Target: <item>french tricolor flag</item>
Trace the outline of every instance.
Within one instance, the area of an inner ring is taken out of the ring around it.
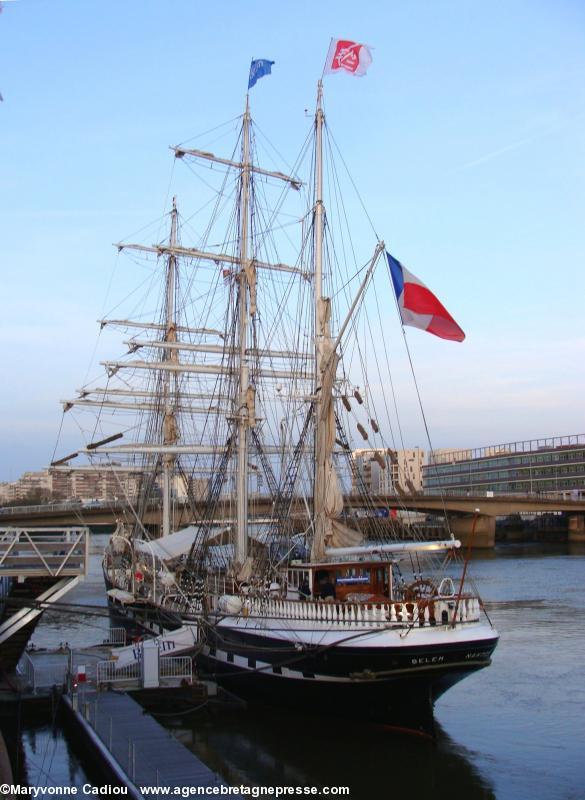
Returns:
[[[460,342],[465,339],[465,334],[434,294],[415,276],[411,273],[387,251],[386,255],[403,325],[407,325],[424,330],[441,338]]]

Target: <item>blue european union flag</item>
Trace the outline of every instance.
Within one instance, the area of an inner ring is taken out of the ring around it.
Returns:
[[[265,59],[259,59],[255,60],[252,60],[250,70],[248,86],[248,90],[256,84],[257,80],[266,75],[271,74],[271,66],[276,62]]]

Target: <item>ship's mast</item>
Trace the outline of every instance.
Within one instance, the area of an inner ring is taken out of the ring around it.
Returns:
[[[239,316],[239,384],[237,418],[238,432],[236,502],[236,538],[235,559],[241,566],[247,557],[248,549],[248,460],[250,419],[249,408],[249,363],[247,353],[248,344],[249,310],[248,295],[249,287],[248,277],[251,267],[248,254],[248,233],[250,170],[250,122],[249,99],[247,94],[242,133],[243,139],[242,149],[240,229]]]
[[[165,361],[178,364],[178,350],[171,345],[177,341],[177,327],[175,315],[176,257],[172,250],[168,256],[165,293],[165,323],[166,327],[164,341],[170,345],[164,352]],[[175,393],[172,389],[172,382],[177,380],[177,376],[170,371],[165,371],[163,399],[164,407],[163,430],[163,441],[165,445],[175,445],[178,438],[178,432],[175,409]],[[162,516],[162,536],[171,534],[172,479],[174,470],[175,455],[166,452],[163,456],[163,480],[162,497],[163,501]],[[176,247],[177,241],[177,214],[176,199],[174,196],[171,217],[170,248]]]
[[[323,87],[321,79],[318,83],[315,123],[315,187],[314,252],[314,290],[315,364],[315,457],[314,504],[315,536],[321,538],[324,524],[324,505],[325,499],[327,454],[324,450],[324,439],[319,433],[324,398],[321,391],[323,372],[322,364],[323,356],[322,344],[324,339],[326,327],[323,298],[323,239],[324,217],[323,188],[323,145],[322,138],[324,119],[322,105]]]
[[[310,274],[302,267],[262,261],[251,256],[251,197],[252,175],[256,173],[285,183],[297,191],[303,185],[298,178],[255,166],[251,159],[251,118],[247,96],[243,118],[241,160],[237,161],[218,157],[205,151],[173,147],[176,157],[210,161],[237,169],[240,173],[239,214],[239,245],[237,253],[207,252],[179,245],[177,238],[177,211],[174,203],[171,219],[170,243],[150,245],[122,243],[115,244],[119,251],[128,249],[167,257],[165,317],[160,323],[146,323],[136,320],[100,319],[100,326],[134,327],[162,332],[159,340],[133,339],[128,343],[132,352],[145,348],[158,348],[165,354],[161,360],[101,361],[110,377],[122,370],[146,370],[162,376],[160,385],[163,397],[163,441],[155,444],[151,442],[133,442],[109,446],[110,439],[100,443],[99,454],[120,456],[127,453],[163,456],[163,498],[164,516],[163,533],[171,533],[172,476],[176,471],[176,460],[182,455],[217,455],[225,449],[215,445],[181,443],[177,415],[187,407],[180,404],[176,388],[183,375],[224,376],[235,384],[235,392],[219,398],[212,393],[182,395],[182,399],[218,400],[213,406],[190,407],[191,413],[228,415],[230,423],[235,424],[237,436],[236,457],[236,488],[235,561],[243,566],[248,554],[248,493],[250,428],[256,426],[255,391],[254,380],[250,378],[250,363],[265,359],[310,360],[311,356],[293,351],[256,348],[250,330],[256,311],[256,275],[258,269],[298,275],[308,280]],[[238,269],[237,327],[235,340],[229,346],[202,341],[186,342],[177,338],[180,333],[224,337],[224,332],[209,328],[195,328],[178,325],[176,315],[177,260],[181,257],[229,265]],[[78,397],[64,402],[65,407],[98,405],[113,408],[146,411],[156,410],[157,391],[131,392],[133,396],[145,398],[143,402],[121,400],[127,392],[122,388],[81,390]],[[275,369],[271,365],[256,367],[253,377],[286,379],[298,377],[298,371]],[[181,361],[180,352],[204,353],[227,357],[229,363]],[[220,400],[231,401],[229,409]]]

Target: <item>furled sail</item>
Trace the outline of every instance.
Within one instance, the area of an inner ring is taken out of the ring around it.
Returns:
[[[334,343],[330,333],[331,302],[329,298],[321,298],[318,302],[318,315],[319,325],[322,335],[318,344],[321,384],[319,389],[320,397],[320,412],[316,421],[316,475],[314,504],[315,522],[315,531],[312,545],[311,558],[312,562],[324,560],[326,548],[357,545],[362,537],[360,533],[342,524],[339,520],[343,510],[343,498],[338,475],[333,462],[333,453],[336,432],[334,404],[332,391],[335,380],[339,356],[334,349]]]

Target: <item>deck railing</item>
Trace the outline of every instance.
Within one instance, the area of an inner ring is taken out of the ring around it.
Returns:
[[[242,604],[237,616],[278,619],[304,620],[310,623],[320,623],[324,626],[359,627],[419,627],[451,624],[456,611],[456,623],[476,622],[480,616],[479,600],[475,597],[461,597],[457,605],[455,597],[404,602],[336,603],[307,601],[301,602],[268,598],[243,596],[239,598]],[[221,597],[212,597],[213,609],[221,613],[225,605],[220,603]],[[225,614],[231,616],[237,615],[226,609]]]
[[[110,628],[108,634],[108,638],[104,640],[103,645],[121,646],[125,646],[126,644],[127,633],[125,628],[119,627]]]

